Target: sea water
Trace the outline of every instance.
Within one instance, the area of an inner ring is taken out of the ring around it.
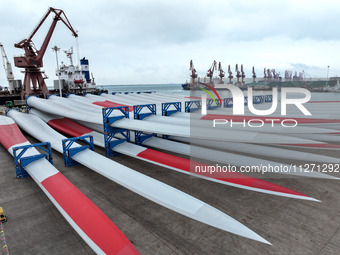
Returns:
[[[106,89],[109,93],[116,92],[155,92],[167,94],[176,94],[186,96],[190,96],[191,91],[187,90],[183,90],[181,84],[138,84],[134,85],[114,85],[96,86],[100,89]],[[312,96],[311,101],[340,101],[340,93],[326,92],[311,92]],[[219,93],[221,98],[230,97],[231,95],[229,91],[220,91],[220,90],[216,92]],[[254,95],[271,94],[271,90],[267,91],[254,91]],[[300,95],[291,95],[294,97],[298,97]],[[243,92],[246,94],[246,91]]]
[[[182,85],[180,84],[142,84],[140,85],[114,85],[98,86],[96,87],[100,89],[102,88],[108,90],[109,93],[116,92],[155,92],[167,94],[178,94],[188,96],[190,95],[190,91],[184,90],[182,89]]]

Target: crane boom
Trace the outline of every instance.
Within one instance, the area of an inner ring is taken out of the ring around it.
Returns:
[[[223,84],[223,78],[225,75],[225,71],[223,70],[221,62],[219,62],[218,68],[220,80],[220,82],[219,80],[220,84]]]
[[[25,56],[14,57],[15,66],[21,68],[25,68],[24,89],[22,92],[22,98],[29,95],[33,93],[40,93],[44,96],[48,95],[49,93],[43,77],[42,72],[40,69],[43,65],[43,57],[45,53],[55,28],[58,21],[62,21],[66,26],[71,31],[73,36],[78,37],[77,32],[73,28],[68,19],[62,10],[50,7],[41,20],[32,32],[28,38],[23,40],[13,45],[17,48],[22,48],[25,52]],[[53,19],[52,23],[42,44],[40,49],[36,49],[36,48],[32,40],[34,36],[51,13],[55,15]],[[31,82],[33,86],[33,91],[31,88]],[[39,86],[39,89],[37,89],[37,82]]]
[[[252,72],[253,76],[252,74],[253,82],[254,84],[256,81],[256,74],[254,66],[252,68]]]
[[[188,70],[191,70],[191,74],[190,76],[192,79],[191,78],[191,82],[194,86],[196,84],[195,80],[198,76],[197,77],[195,66],[194,68],[193,60],[191,60],[190,63],[190,69]]]
[[[43,65],[42,59],[46,51],[48,45],[53,33],[57,23],[60,19],[71,31],[73,36],[78,37],[77,32],[73,28],[63,11],[59,9],[55,9],[50,7],[46,13],[27,39],[24,39],[18,43],[14,45],[16,48],[23,48],[25,51],[25,58],[31,58],[31,61],[28,61],[28,65],[29,64],[36,67],[42,67]],[[54,12],[55,16],[49,30],[41,47],[38,51],[33,43],[32,39],[49,15],[49,14]],[[20,63],[16,63],[16,66],[21,67]]]
[[[210,80],[210,83],[212,83],[212,80],[215,69],[217,69],[217,63],[214,59],[214,61],[211,66],[209,70],[207,72],[207,76]]]
[[[0,47],[3,63],[4,69],[6,74],[7,82],[8,80],[9,91],[11,95],[14,92],[15,88],[14,84],[15,82],[11,64],[8,59],[2,43],[0,43]]]
[[[245,77],[245,73],[243,68],[243,64],[241,64],[241,78],[242,78],[241,82],[243,86],[245,83],[244,79]]]

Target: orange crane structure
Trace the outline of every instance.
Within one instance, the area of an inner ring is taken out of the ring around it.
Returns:
[[[66,26],[71,31],[73,36],[77,38],[78,36],[77,32],[73,28],[65,14],[63,10],[57,9],[50,7],[46,13],[38,24],[27,39],[24,39],[14,45],[17,48],[22,48],[25,52],[25,56],[14,57],[15,66],[21,68],[25,68],[25,75],[23,87],[21,94],[22,99],[29,95],[33,94],[37,94],[45,96],[49,94],[49,91],[44,80],[43,73],[41,69],[43,66],[43,58],[53,33],[55,28],[58,21],[62,21]],[[32,40],[34,36],[40,28],[50,14],[55,14],[52,23],[42,44],[39,50],[36,48]]]

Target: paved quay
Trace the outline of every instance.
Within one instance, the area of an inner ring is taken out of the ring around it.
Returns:
[[[272,246],[239,237],[195,221],[160,206],[128,190],[81,165],[68,168],[64,167],[62,155],[53,150],[54,162],[56,168],[99,207],[124,233],[141,254],[222,254],[308,254],[323,255],[340,254],[340,181],[319,179],[293,178],[265,179],[323,201],[321,202],[305,201],[268,195],[244,190],[195,178],[158,166],[121,155],[113,159],[116,161],[163,182],[206,202],[241,222],[273,244]],[[8,222],[3,223],[10,254],[94,254],[64,219],[47,197],[31,178],[16,179],[13,158],[4,148],[0,146],[0,203],[8,217]],[[39,142],[25,133],[29,141],[33,143]],[[331,151],[328,155],[336,156],[339,152]],[[104,150],[96,147],[98,153],[104,154]]]

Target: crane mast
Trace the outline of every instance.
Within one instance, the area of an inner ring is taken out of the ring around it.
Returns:
[[[243,68],[243,64],[241,64],[241,80],[242,78],[241,83],[243,87],[245,84],[244,77],[245,79],[245,73]]]
[[[228,65],[228,75],[229,83],[227,84],[233,84],[232,80],[233,78],[233,77],[230,65]]]
[[[194,66],[192,59],[190,62],[190,69],[188,70],[191,70],[191,74],[190,77],[192,78],[191,82],[194,86],[196,83],[195,79],[197,78],[196,70]]]
[[[25,39],[14,45],[17,48],[22,48],[25,52],[25,56],[14,57],[15,66],[21,68],[25,68],[25,72],[24,85],[21,94],[22,99],[31,94],[42,94],[45,98],[49,93],[49,92],[45,83],[43,75],[43,71],[39,68],[43,67],[43,57],[45,53],[55,28],[58,21],[62,21],[66,26],[71,31],[73,36],[78,37],[77,32],[73,28],[68,19],[62,10],[50,7],[46,13],[33,31],[27,39]],[[42,44],[40,49],[36,48],[32,40],[34,36],[51,13],[55,14],[52,23]],[[33,90],[31,84],[32,82]]]
[[[254,66],[252,68],[252,73],[253,83],[256,83],[256,74]]]
[[[15,89],[15,84],[14,75],[13,73],[11,64],[8,59],[2,43],[0,43],[0,47],[3,63],[4,68],[6,75],[8,83],[8,86],[10,94],[13,94]]]
[[[240,80],[241,76],[242,76],[240,70],[239,72],[238,64],[236,64],[235,69],[236,76],[237,80],[235,84],[235,85],[240,86],[241,86],[241,84]]]
[[[225,75],[225,73],[222,67],[222,65],[220,61],[218,67],[218,68],[220,80],[219,83],[222,84],[223,84],[223,78]]]
[[[211,67],[210,68],[207,72],[207,76],[209,79],[211,85],[212,81],[212,80],[215,69],[217,69],[217,61],[216,63],[215,59]]]

